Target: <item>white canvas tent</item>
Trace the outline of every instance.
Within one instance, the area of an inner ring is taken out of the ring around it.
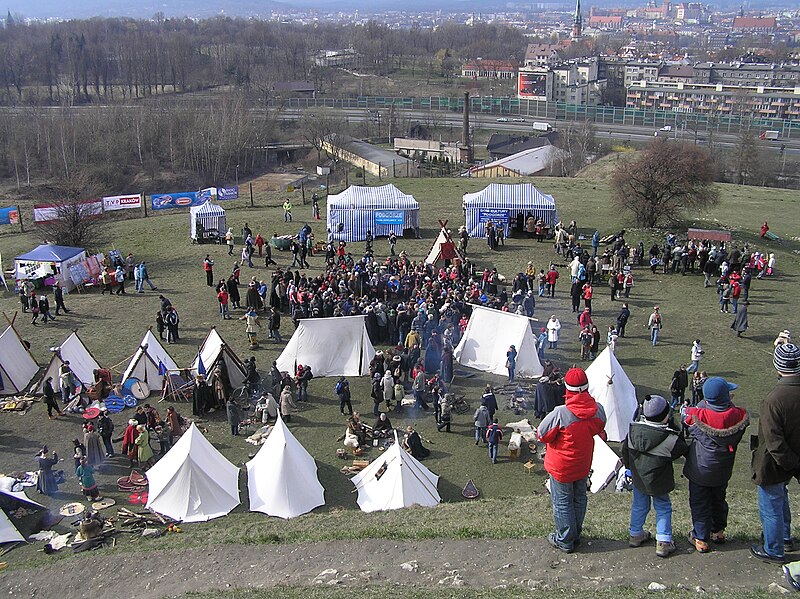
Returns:
[[[516,375],[522,377],[539,377],[544,371],[538,357],[535,338],[531,330],[530,319],[525,316],[473,305],[473,311],[460,342],[453,353],[458,364],[499,375],[507,375],[506,360],[506,353],[512,343],[517,350]]]
[[[621,442],[627,436],[629,425],[632,420],[638,405],[634,386],[624,371],[610,348],[605,348],[586,370],[589,386],[588,390],[595,400],[603,406],[607,417],[606,430],[608,441]]]
[[[594,436],[594,444],[593,457],[589,482],[589,488],[592,493],[597,493],[607,486],[608,483],[615,478],[617,472],[622,463],[620,459],[617,455],[599,436]]]
[[[226,230],[226,220],[225,211],[222,207],[207,201],[205,203],[190,208],[190,238],[196,241],[208,236],[208,231],[216,232],[216,238],[224,237]]]
[[[168,452],[147,473],[149,492],[147,508],[176,520],[184,522],[194,522],[205,521],[226,515],[240,503],[238,482],[239,469],[225,458],[202,434],[193,423]]]
[[[9,325],[0,336],[0,395],[14,395],[23,392],[29,388],[31,382],[39,370],[39,366],[13,327]]]
[[[222,338],[214,326],[212,327],[200,347],[199,356],[209,376],[213,373],[214,368],[221,360],[225,364],[231,384],[235,388],[244,384],[246,377],[246,373],[244,365],[242,362],[226,342]],[[191,368],[193,375],[197,375],[198,361],[196,356]]]
[[[0,544],[12,542],[25,542],[25,540],[21,533],[17,530],[4,511],[0,510]]]
[[[38,392],[42,393],[44,381],[52,376],[54,389],[58,386],[59,368],[65,362],[70,362],[70,368],[76,378],[82,385],[87,386],[93,383],[94,379],[93,371],[101,367],[80,339],[77,332],[73,332],[61,345],[50,349],[53,354],[49,364],[38,385]]]
[[[358,492],[357,502],[362,511],[367,512],[391,510],[414,506],[430,507],[440,503],[441,498],[437,490],[438,476],[434,474],[411,455],[401,448],[396,436],[395,443],[351,480]]]
[[[351,186],[339,194],[329,195],[327,199],[327,228],[331,239],[348,242],[365,240],[368,230],[375,237],[388,236],[392,231],[399,237],[403,236],[404,230],[413,229],[418,236],[419,229],[419,205],[413,196],[403,193],[392,184],[375,187],[359,186]]]
[[[169,371],[179,370],[178,366],[160,342],[158,338],[153,335],[152,331],[148,329],[141,342],[138,349],[132,358],[122,377],[123,383],[130,378],[135,378],[147,384],[152,393],[161,389],[164,376],[159,374],[159,361]]]
[[[454,241],[450,233],[445,228],[441,228],[440,232],[435,241],[425,260],[425,264],[430,264],[436,266],[441,262],[443,263],[445,259],[451,260],[458,259],[463,263],[464,258]]]
[[[314,376],[360,376],[368,373],[370,360],[375,356],[375,350],[369,339],[365,324],[365,315],[356,316],[300,319],[298,327],[277,360],[278,370],[293,373],[297,364],[310,365]]]
[[[266,441],[254,458],[247,463],[250,511],[259,511],[268,515],[288,519],[302,515],[325,503],[324,490],[317,477],[317,466],[314,459],[292,434],[288,429],[279,415],[275,424]]]

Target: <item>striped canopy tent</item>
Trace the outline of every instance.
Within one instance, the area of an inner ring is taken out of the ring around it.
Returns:
[[[419,232],[419,205],[413,196],[403,193],[392,184],[376,187],[350,186],[340,194],[327,196],[327,227],[331,239],[341,241],[361,241],[365,239],[367,231],[371,231],[373,237],[387,237],[392,231],[400,238],[405,230],[412,229],[417,237]]]
[[[226,230],[226,224],[225,209],[208,201],[207,201],[201,205],[190,208],[190,235],[193,240],[197,240],[203,237],[203,231],[216,231],[218,236],[224,237]]]
[[[541,218],[546,226],[553,227],[558,221],[558,215],[553,197],[542,193],[531,184],[491,184],[479,192],[464,194],[463,199],[463,206],[466,218],[466,226],[470,237],[486,237],[485,225],[487,220],[491,219],[497,224],[498,215],[508,209],[508,223],[514,223],[517,219],[517,215],[521,214],[524,221],[530,213],[535,219]]]

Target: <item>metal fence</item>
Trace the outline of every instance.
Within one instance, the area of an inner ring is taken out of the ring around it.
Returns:
[[[639,126],[660,128],[666,126],[681,127],[695,131],[716,131],[735,134],[748,129],[779,131],[784,138],[800,135],[800,120],[759,118],[746,115],[713,115],[605,106],[590,106],[512,98],[470,97],[470,110],[474,113],[527,117],[537,119],[559,121],[581,121],[588,120],[598,124]],[[464,106],[464,97],[401,97],[360,96],[337,98],[291,98],[271,101],[271,106],[301,109],[316,107],[326,107],[346,109],[387,110],[393,107],[399,110],[447,111],[460,112]]]

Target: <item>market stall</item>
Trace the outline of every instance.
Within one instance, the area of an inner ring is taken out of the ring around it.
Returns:
[[[497,226],[503,227],[506,236],[510,235],[509,229],[521,230],[529,216],[542,220],[547,229],[553,228],[558,221],[558,216],[553,196],[544,194],[531,184],[491,184],[479,192],[465,194],[462,199],[466,218],[466,226],[470,237],[486,237],[486,223],[491,221]]]
[[[62,285],[65,292],[73,290],[79,283],[74,280],[70,270],[71,267],[78,267],[88,259],[86,249],[80,248],[47,244],[43,244],[30,251],[15,258],[15,276],[17,281],[30,280],[38,287],[45,286],[51,286],[58,282]]]
[[[386,237],[393,231],[398,237],[409,235],[419,237],[419,205],[413,196],[403,193],[392,184],[377,187],[351,186],[341,193],[327,196],[327,228],[331,239],[339,241],[364,241],[369,230],[373,237]]]
[[[190,208],[190,235],[193,243],[221,243],[227,229],[225,211],[223,208],[208,201],[201,205]]]

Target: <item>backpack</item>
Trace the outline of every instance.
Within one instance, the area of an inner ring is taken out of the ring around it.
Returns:
[[[335,388],[335,393],[336,395],[340,395],[343,393],[344,387],[343,383],[344,382],[340,381],[336,383]]]

